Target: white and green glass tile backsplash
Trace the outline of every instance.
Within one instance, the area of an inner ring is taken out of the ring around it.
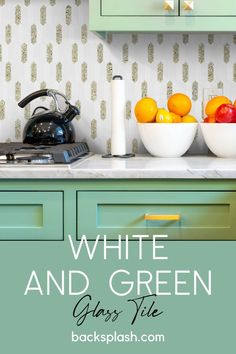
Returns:
[[[105,42],[88,30],[88,0],[0,0],[0,141],[21,141],[23,128],[36,105],[44,104],[50,106],[48,99],[34,102],[23,110],[17,106],[17,102],[31,92],[46,87],[56,89],[66,94],[69,99],[81,109],[81,115],[74,120],[78,140],[86,140],[94,152],[110,152],[111,120],[111,85],[112,75],[121,74],[126,82],[126,110],[125,115],[128,149],[137,152],[145,151],[140,141],[133,110],[135,103],[140,97],[148,95],[156,99],[160,107],[165,106],[168,96],[175,92],[183,92],[191,97],[193,104],[192,113],[200,121],[202,117],[203,88],[223,88],[223,93],[232,99],[236,99],[236,34],[175,34],[155,33],[143,34],[139,33],[109,34]],[[191,148],[191,153],[207,152],[200,133]]]

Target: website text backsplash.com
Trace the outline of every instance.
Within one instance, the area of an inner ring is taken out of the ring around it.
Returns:
[[[108,344],[116,342],[117,343],[137,342],[141,342],[145,343],[146,342],[150,343],[153,342],[157,343],[161,343],[165,342],[165,335],[163,334],[150,334],[152,333],[138,335],[131,331],[128,333],[121,333],[114,331],[113,333],[105,334],[100,334],[95,331],[93,333],[85,334],[79,334],[72,331],[71,334],[71,341],[74,343],[84,343],[95,342],[99,343],[99,342]]]

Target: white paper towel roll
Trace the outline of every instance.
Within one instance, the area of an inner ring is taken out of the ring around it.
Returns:
[[[125,82],[121,76],[114,76],[112,82],[112,115],[111,138],[111,155],[126,155],[126,148],[125,125]]]

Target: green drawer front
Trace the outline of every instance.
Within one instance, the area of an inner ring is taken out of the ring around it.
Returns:
[[[168,239],[179,240],[227,240],[236,239],[236,192],[195,192],[191,191],[180,192],[148,192],[144,191],[140,192],[95,192],[85,191],[83,192],[78,192],[77,225],[77,237],[80,238],[84,233],[89,239],[93,239],[98,235],[106,235],[111,239],[117,238],[118,234],[131,236],[134,234],[147,234],[151,236],[154,234],[168,234]],[[144,219],[145,214],[153,214],[163,215],[176,214],[180,215],[180,221],[152,221]]]
[[[120,1],[114,0],[101,0],[101,15],[104,16],[163,16],[170,15],[168,16],[178,15],[178,0],[174,0],[174,10],[170,11],[164,10],[164,0],[118,0]]]
[[[29,192],[7,191],[5,192],[0,192],[0,240],[63,240],[63,192],[47,192],[39,191]]]

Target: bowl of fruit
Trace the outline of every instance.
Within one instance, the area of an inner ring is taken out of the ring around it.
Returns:
[[[146,149],[151,155],[159,157],[179,157],[185,154],[190,147],[196,135],[198,124],[196,118],[189,114],[192,106],[191,100],[187,95],[180,93],[176,93],[169,97],[167,104],[168,110],[164,108],[159,108],[156,101],[153,98],[145,97],[137,102],[135,108],[135,115],[138,123],[138,127],[141,139]]]
[[[217,157],[228,158],[236,157],[236,102],[233,104],[227,97],[223,96],[216,96],[209,101],[206,105],[205,109],[206,117],[202,123],[200,123],[202,133],[205,141],[208,147]]]

